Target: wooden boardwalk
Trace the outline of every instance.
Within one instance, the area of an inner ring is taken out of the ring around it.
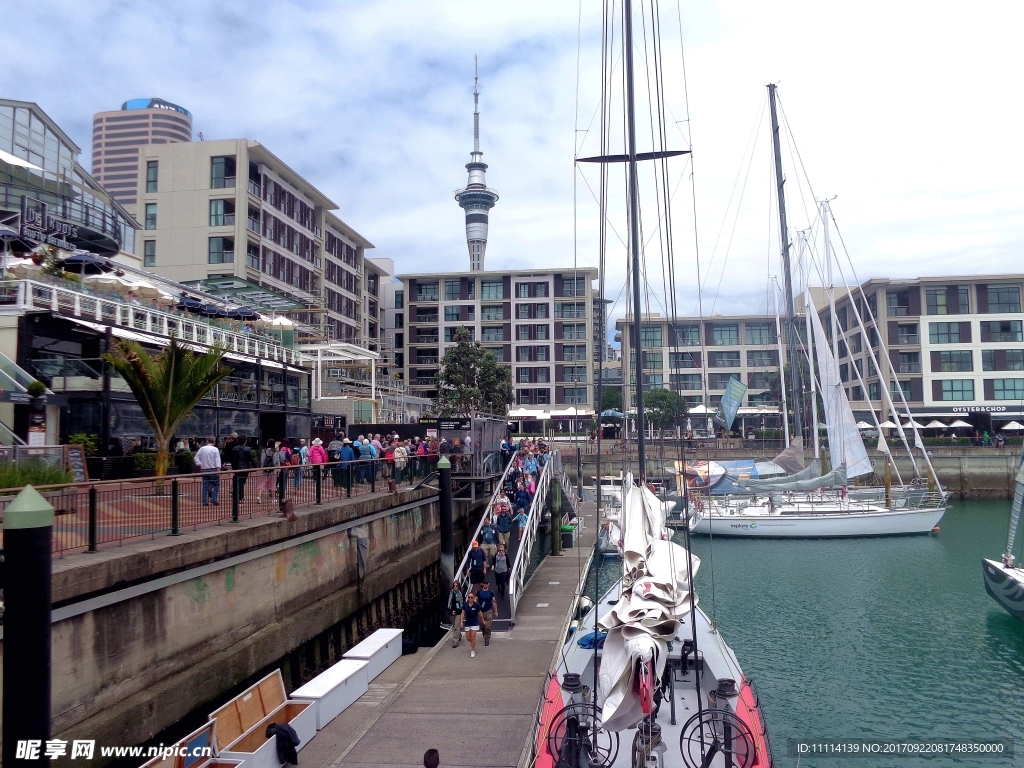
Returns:
[[[446,639],[430,649],[400,659],[370,684],[370,690],[324,729],[300,752],[301,765],[321,768],[421,768],[425,750],[437,748],[444,768],[510,768],[528,763],[534,720],[549,672],[560,649],[564,627],[593,549],[596,529],[592,502],[583,504],[584,525],[577,546],[557,557],[547,556],[538,567],[519,604],[516,626],[510,632],[496,632],[487,648],[479,637],[476,658],[471,658],[467,641],[454,650]]]

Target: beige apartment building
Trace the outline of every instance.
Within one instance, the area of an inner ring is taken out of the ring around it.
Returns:
[[[463,327],[511,369],[516,402],[511,408],[510,419],[522,421],[594,415],[594,315],[591,285],[598,275],[595,268],[437,273],[398,275],[403,284],[404,313],[399,316],[395,345],[403,350],[404,374],[411,392],[428,398],[436,395],[435,377],[439,361],[453,342],[456,329]]]
[[[138,201],[139,147],[149,144],[166,144],[192,141],[192,114],[182,107],[158,98],[129,99],[119,110],[96,113],[93,119],[92,154],[92,175],[120,204],[135,205]]]

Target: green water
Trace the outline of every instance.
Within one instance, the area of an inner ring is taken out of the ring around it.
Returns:
[[[938,535],[849,540],[791,540],[695,539],[694,551],[703,561],[696,580],[701,607],[716,620],[748,676],[754,677],[759,690],[779,767],[793,768],[798,759],[786,757],[786,738],[937,739],[1014,738],[1017,754],[1013,759],[958,759],[950,757],[879,759],[802,759],[799,766],[892,766],[1024,765],[1024,625],[1001,609],[985,592],[981,572],[981,557],[998,558],[1005,543],[1009,502],[954,502],[946,512]]]

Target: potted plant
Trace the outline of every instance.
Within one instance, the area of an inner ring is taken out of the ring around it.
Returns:
[[[137,477],[148,477],[155,476],[157,453],[138,452],[132,456]]]

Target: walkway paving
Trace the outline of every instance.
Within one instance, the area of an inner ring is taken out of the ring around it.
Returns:
[[[488,648],[479,639],[476,658],[471,658],[467,641],[454,650],[445,639],[430,649],[402,658],[372,683],[369,692],[324,729],[299,753],[303,765],[318,768],[421,768],[424,751],[432,747],[440,751],[441,764],[447,768],[509,768],[520,765],[526,751],[548,671],[560,647],[562,630],[595,543],[593,504],[584,504],[584,526],[577,546],[556,557],[548,556],[538,567],[519,604],[515,629],[495,634]]]

